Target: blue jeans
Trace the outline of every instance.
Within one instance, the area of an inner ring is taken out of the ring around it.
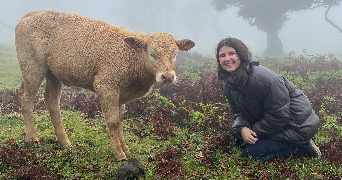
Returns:
[[[282,142],[271,139],[259,139],[254,145],[246,144],[246,145],[242,147],[239,145],[243,142],[236,141],[234,137],[232,137],[230,141],[232,143],[242,148],[244,156],[251,156],[253,159],[263,161],[263,162],[268,161],[268,160],[277,158],[294,156],[295,157],[303,157],[308,156],[309,150],[309,143],[299,144]]]

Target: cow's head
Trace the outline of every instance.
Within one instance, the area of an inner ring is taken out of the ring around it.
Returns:
[[[171,83],[176,81],[175,69],[175,65],[176,57],[178,50],[187,51],[194,47],[195,43],[192,41],[187,39],[179,40],[175,40],[172,35],[166,32],[158,32],[151,35],[148,39],[144,39],[137,37],[127,37],[123,40],[132,48],[144,48],[145,57],[147,57],[146,66],[151,73],[155,74],[156,82],[166,84]]]

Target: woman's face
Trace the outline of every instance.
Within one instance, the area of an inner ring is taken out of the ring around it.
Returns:
[[[220,48],[219,53],[219,58],[221,67],[225,70],[229,72],[232,72],[236,70],[240,65],[240,61],[239,57],[236,52],[234,48],[226,46],[224,46]]]

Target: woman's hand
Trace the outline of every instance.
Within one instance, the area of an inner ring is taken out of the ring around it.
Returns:
[[[254,143],[258,140],[256,133],[250,129],[246,127],[243,127],[241,131],[241,135],[244,141],[244,143],[240,145],[243,146],[247,143],[251,145],[256,144]]]

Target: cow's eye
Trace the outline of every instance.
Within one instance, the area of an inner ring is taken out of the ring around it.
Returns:
[[[154,53],[150,53],[150,55],[153,59],[157,59],[155,54]]]
[[[178,53],[178,51],[177,51],[173,54],[172,59],[174,62],[176,59],[176,57]]]

